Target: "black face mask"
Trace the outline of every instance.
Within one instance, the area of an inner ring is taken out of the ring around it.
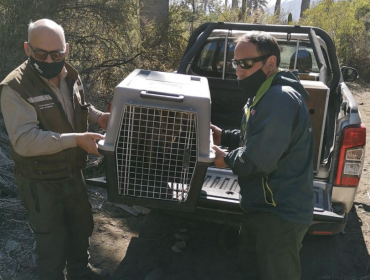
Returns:
[[[261,68],[250,76],[245,78],[241,80],[238,79],[239,86],[243,94],[247,95],[249,97],[254,97],[257,93],[258,90],[265,80],[266,80],[267,76],[263,71],[261,66]]]
[[[55,62],[49,63],[42,61],[37,60],[30,56],[30,62],[31,64],[38,74],[47,79],[50,79],[55,77],[58,76],[61,72],[63,68],[65,63],[65,59],[59,62]]]

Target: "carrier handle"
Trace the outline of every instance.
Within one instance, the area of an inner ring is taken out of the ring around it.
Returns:
[[[179,102],[183,102],[184,98],[184,96],[182,95],[177,95],[165,93],[150,91],[146,91],[144,90],[140,92],[140,94],[141,98],[145,98],[152,99],[168,101]]]

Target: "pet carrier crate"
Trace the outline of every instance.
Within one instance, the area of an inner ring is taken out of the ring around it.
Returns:
[[[210,130],[211,102],[207,78],[201,77],[136,69],[115,88],[105,140],[99,141],[99,151],[105,156],[108,200],[112,202],[144,206],[152,208],[169,209],[194,212],[207,169],[214,162],[214,153],[211,147],[212,143],[212,135]]]

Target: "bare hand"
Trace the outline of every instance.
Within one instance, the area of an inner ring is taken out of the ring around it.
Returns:
[[[221,145],[221,141],[222,129],[220,129],[220,128],[216,126],[211,124],[210,126],[212,130],[213,141],[215,145]]]
[[[105,138],[104,135],[93,133],[85,132],[87,133],[77,133],[76,136],[76,142],[77,146],[89,153],[92,154],[97,155],[101,155],[98,151],[98,146],[96,142],[96,140],[101,140]]]
[[[107,127],[110,115],[110,113],[102,113],[97,120],[97,123],[101,128],[106,129]]]
[[[211,147],[215,150],[216,154],[215,161],[214,163],[217,168],[224,168],[228,166],[225,162],[224,159],[224,157],[227,153],[223,150],[218,147],[218,146],[215,145]]]

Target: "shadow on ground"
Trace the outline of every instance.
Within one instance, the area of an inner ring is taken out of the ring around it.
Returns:
[[[238,271],[236,257],[237,251],[236,249],[238,233],[238,228],[229,226],[227,227],[212,223],[208,223],[184,218],[180,218],[152,211],[146,218],[144,225],[141,229],[139,237],[131,239],[126,255],[113,275],[112,279],[117,280],[164,279],[172,280],[193,279],[241,279],[241,275]],[[175,234],[184,234],[190,238],[186,243],[186,248],[180,253],[173,252],[171,248],[176,242]]]
[[[362,222],[358,216],[354,206],[349,214],[349,218],[344,232],[333,236],[318,236],[306,235],[301,253],[302,267],[302,280],[322,279],[333,280],[344,280],[361,279],[370,273],[369,263],[370,259],[361,228]]]
[[[238,228],[171,216],[152,211],[145,219],[137,238],[132,238],[127,250],[126,255],[112,275],[111,280],[190,280],[206,280],[243,279],[237,262],[238,234]],[[369,257],[361,230],[361,222],[354,208],[349,215],[349,220],[345,232],[334,236],[306,236],[303,242],[303,248],[301,252],[302,266],[302,280],[359,280],[369,274]],[[180,253],[173,252],[171,248],[176,241],[175,234],[183,231],[185,228],[190,239],[186,242],[186,248]]]

